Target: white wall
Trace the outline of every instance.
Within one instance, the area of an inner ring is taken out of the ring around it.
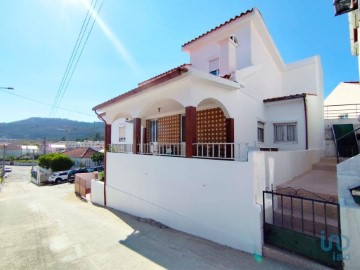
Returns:
[[[91,180],[91,201],[96,204],[103,206],[104,206],[104,183],[95,179]]]
[[[302,97],[298,99],[295,99],[283,101],[271,102],[265,104],[265,113],[266,117],[265,132],[265,144],[269,146],[278,148],[281,150],[305,150],[305,139],[306,135],[305,126],[305,118],[303,101]],[[291,123],[296,121],[297,125],[297,142],[274,142],[274,123]]]
[[[173,228],[192,234],[251,253],[261,254],[262,241],[261,220],[261,207],[255,203],[253,175],[250,163],[195,159],[161,157],[157,156],[131,155],[107,153],[107,206],[138,216],[154,219]]]
[[[114,144],[132,144],[133,140],[133,125],[134,124],[125,122],[126,119],[125,118],[121,118],[116,120],[112,123],[111,130],[111,143]],[[125,127],[126,137],[126,141],[122,142],[119,142],[119,128],[121,127]]]
[[[343,245],[347,243],[347,239],[350,239],[350,243],[349,249],[343,250],[343,256],[351,255],[344,261],[344,269],[358,269],[359,265],[360,251],[359,247],[360,243],[360,206],[355,203],[350,193],[349,188],[360,186],[360,154],[337,165],[338,192],[340,207],[341,234],[347,238],[342,240]]]
[[[302,151],[292,151],[270,152],[266,152],[258,151],[249,153],[249,162],[252,164],[254,173],[254,181],[256,189],[256,200],[260,205],[262,202],[262,191],[266,189],[266,188],[275,190],[277,186],[286,182],[312,169],[312,164],[319,162],[320,158],[324,156],[324,150],[307,150]]]

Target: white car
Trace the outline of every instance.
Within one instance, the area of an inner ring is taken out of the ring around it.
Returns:
[[[56,172],[51,175],[48,179],[49,182],[52,183],[60,184],[61,183],[68,180],[68,171],[63,171],[59,172]]]
[[[7,172],[12,172],[12,168],[8,166],[5,166],[4,170],[5,174]]]

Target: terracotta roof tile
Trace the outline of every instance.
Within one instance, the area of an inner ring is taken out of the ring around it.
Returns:
[[[302,98],[308,95],[315,95],[313,94],[301,93],[303,94],[298,94],[285,96],[272,98],[266,99],[263,100],[264,103],[280,101],[289,100],[293,99]]]
[[[213,32],[226,25],[248,14],[248,13],[252,13],[254,10],[254,8],[252,9],[242,13],[241,14],[234,17],[215,27],[199,36],[189,41],[182,45],[182,47],[184,47],[197,40],[207,35],[212,32]]]
[[[179,76],[188,71],[188,66],[190,66],[190,64],[184,64],[182,65],[177,67],[158,75],[149,79],[138,84],[138,87],[131,90],[111,99],[96,106],[91,110],[95,111],[103,107],[114,103],[124,99],[141,92],[151,87],[167,81]]]
[[[94,154],[99,152],[91,148],[76,148],[65,152],[63,153],[71,158],[92,158],[90,157]]]

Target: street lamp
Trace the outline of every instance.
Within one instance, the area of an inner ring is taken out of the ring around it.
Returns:
[[[14,88],[12,87],[0,87],[0,89],[10,90],[14,90]]]

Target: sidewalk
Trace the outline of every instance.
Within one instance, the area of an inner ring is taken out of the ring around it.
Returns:
[[[9,178],[0,195],[0,248],[2,252],[0,258],[0,269],[134,269],[300,269],[271,259],[255,256],[168,228],[148,219],[142,219],[117,211],[93,205],[78,197],[73,193],[74,185],[66,183],[50,186],[36,186],[29,181],[28,171],[21,173],[17,167]],[[19,181],[22,176],[24,181]]]

